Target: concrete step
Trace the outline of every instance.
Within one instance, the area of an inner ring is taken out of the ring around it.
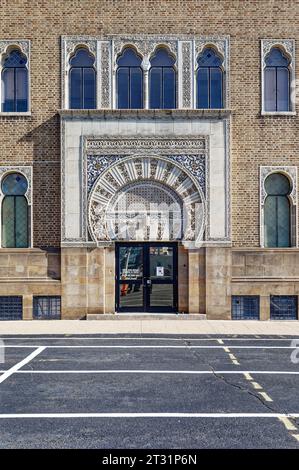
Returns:
[[[87,314],[86,320],[127,320],[125,321],[132,320],[143,320],[141,321],[150,320],[206,320],[206,314],[178,314],[158,313],[154,314],[142,313],[132,313],[110,314]]]

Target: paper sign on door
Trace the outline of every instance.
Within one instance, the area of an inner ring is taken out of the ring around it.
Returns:
[[[157,266],[156,269],[156,276],[159,277],[163,277],[164,275],[164,267],[162,266]]]

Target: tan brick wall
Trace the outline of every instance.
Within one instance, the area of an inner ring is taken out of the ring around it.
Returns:
[[[203,1],[189,0],[138,0],[124,1],[68,0],[63,2],[56,0],[21,0],[3,1],[0,6],[0,39],[25,38],[31,40],[31,95],[32,117],[0,117],[1,154],[0,164],[33,164],[34,170],[34,245],[38,247],[59,245],[60,235],[60,172],[59,168],[60,152],[59,123],[57,111],[60,107],[60,36],[82,34],[99,35],[109,33],[138,33],[216,35],[231,35],[231,90],[232,126],[232,206],[233,240],[235,246],[259,246],[259,177],[258,168],[260,164],[295,165],[299,164],[298,145],[298,117],[260,117],[260,39],[270,37],[299,39],[299,1],[263,0],[209,0]],[[299,58],[295,72],[299,77]]]

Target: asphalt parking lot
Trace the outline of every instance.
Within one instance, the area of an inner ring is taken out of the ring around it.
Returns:
[[[0,448],[233,448],[299,448],[299,363],[290,359],[298,356],[291,341],[298,338],[283,337],[199,336],[120,335],[108,336],[3,336],[5,360],[0,366]]]

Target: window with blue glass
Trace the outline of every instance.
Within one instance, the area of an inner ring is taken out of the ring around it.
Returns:
[[[199,56],[197,61],[198,65],[197,72],[197,108],[212,109],[219,109],[223,108],[223,76],[222,59],[213,48],[205,48]]]
[[[2,201],[2,209],[1,213],[2,219],[2,247],[7,248],[25,248],[29,246],[29,216],[28,203],[25,194],[28,187],[28,183],[26,179],[22,174],[16,173],[10,173],[3,179],[1,187],[4,197]]]
[[[3,62],[2,73],[2,112],[28,112],[28,78],[27,57],[17,49],[14,49],[9,52]]]
[[[264,206],[264,229],[265,247],[291,247],[291,209],[289,197],[288,197],[291,191],[291,186],[289,180],[285,175],[278,173],[274,173],[267,177],[264,184],[267,195]]]
[[[117,106],[121,109],[138,109],[143,108],[143,71],[141,65],[142,59],[133,48],[124,48],[123,52],[119,57],[117,61]]]
[[[266,56],[265,61],[266,66],[264,70],[264,110],[270,112],[281,112],[290,110],[290,69],[289,71],[290,60],[284,54],[281,49],[277,47],[273,47],[268,55]]]
[[[86,48],[78,48],[76,51],[74,56],[70,59],[69,86],[70,108],[73,109],[96,109],[96,72],[94,66],[95,58]]]
[[[173,56],[164,48],[158,48],[150,61],[151,65],[149,73],[149,107],[152,109],[172,109],[176,108],[176,71],[174,66],[175,60]]]

